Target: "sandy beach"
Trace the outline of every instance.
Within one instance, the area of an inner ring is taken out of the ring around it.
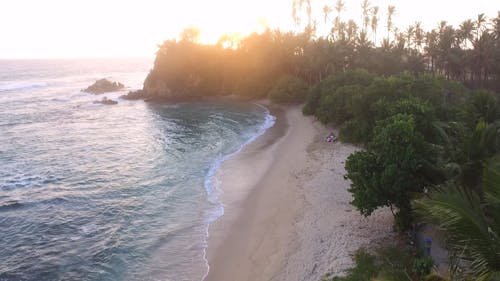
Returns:
[[[357,147],[338,142],[326,144],[322,139],[332,131],[313,119],[302,115],[301,107],[275,108],[271,110],[277,118],[276,124],[262,136],[244,148],[241,152],[224,162],[217,176],[222,193],[220,198],[224,205],[225,214],[210,226],[207,255],[210,268],[206,281],[283,280],[321,280],[325,273],[341,274],[352,265],[352,254],[360,247],[371,247],[395,236],[392,230],[392,215],[388,209],[377,210],[370,218],[363,218],[350,204],[349,182],[344,179],[344,161]]]

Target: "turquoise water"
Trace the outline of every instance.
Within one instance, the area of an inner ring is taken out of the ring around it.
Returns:
[[[129,89],[139,89],[152,63],[150,59],[123,60],[0,61],[0,280],[201,280],[207,271],[205,253],[208,224],[224,212],[217,198],[218,190],[213,177],[221,162],[273,125],[273,119],[267,110],[254,104],[222,101],[167,104],[149,104],[142,101],[126,101],[118,98],[124,91],[105,95],[117,100],[119,105],[107,106],[92,103],[102,98],[79,91],[98,79],[107,78],[124,83]]]

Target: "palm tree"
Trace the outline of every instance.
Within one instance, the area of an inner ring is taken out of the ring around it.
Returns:
[[[380,7],[376,6],[372,8],[371,29],[372,27],[373,37],[374,37],[373,40],[374,44],[376,44],[376,35],[378,24],[378,14],[379,8]]]
[[[426,38],[426,45],[425,49],[426,53],[425,53],[428,58],[429,62],[430,70],[434,75],[435,65],[437,54],[438,34],[436,30],[433,29],[432,31],[426,33],[425,40]]]
[[[497,17],[492,19],[491,21],[493,29],[493,33],[494,33],[497,40],[500,40],[500,10]]]
[[[368,36],[367,32],[362,30],[359,34],[358,41],[358,45],[359,49],[368,49],[372,47],[372,42],[370,42]]]
[[[347,26],[346,33],[348,42],[354,46],[352,47],[355,47],[356,39],[358,31],[358,26],[355,21],[351,19],[351,20],[348,21]]]
[[[468,47],[468,42],[472,42],[473,38],[473,34],[472,33],[474,28],[474,24],[471,19],[469,19],[462,22],[459,27],[459,37],[463,44],[465,49],[469,48]]]
[[[495,63],[492,59],[497,48],[495,46],[495,40],[492,34],[485,30],[479,38],[476,38],[473,43],[474,48],[472,52],[472,55],[475,66],[476,77],[478,78],[479,82],[479,86],[483,87],[485,81],[489,79],[489,74]]]
[[[437,71],[438,70],[448,78],[450,78],[450,74],[451,72],[449,60],[452,47],[455,45],[456,39],[455,32],[454,28],[450,25],[448,25],[446,21],[441,21],[439,27],[438,33],[437,54],[436,66],[438,67]]]
[[[344,9],[345,11],[345,2],[342,0],[337,0],[336,4],[335,5],[335,9],[337,12],[337,16],[335,20],[337,25],[340,24],[341,20],[341,13]]]
[[[485,117],[479,117],[479,121],[476,126],[475,130],[472,135],[466,143],[465,147],[466,157],[466,161],[462,168],[461,180],[464,186],[475,191],[481,200],[484,200],[485,196],[485,191],[481,175],[486,166],[487,160],[497,153],[499,150],[499,136],[500,124],[496,123],[488,124],[484,118],[495,118],[491,116],[498,116],[496,103],[492,104],[489,94],[479,92],[476,96],[475,100],[473,102],[478,111],[486,111],[484,112],[478,112],[485,115]],[[486,100],[488,104],[484,104]]]
[[[366,32],[367,32],[368,26],[370,22],[369,9],[370,11],[370,4],[369,0],[363,0],[361,7],[362,7],[362,13],[363,17],[362,21],[363,23],[363,31]]]
[[[406,41],[406,37],[404,33],[402,32],[396,32],[395,35],[396,46],[399,51],[403,51],[405,47]]]
[[[416,22],[414,28],[414,39],[417,50],[420,52],[424,39],[424,31],[421,26],[421,22]]]
[[[331,7],[327,5],[325,5],[322,10],[324,15],[324,20],[325,24],[326,24],[329,18],[330,13],[333,11]]]
[[[390,45],[390,31],[391,31],[393,26],[393,22],[392,19],[395,13],[395,6],[391,5],[388,6],[387,17],[387,41]]]
[[[479,40],[481,34],[484,30],[486,22],[486,17],[484,13],[482,13],[477,16],[477,20],[475,22],[476,40]]]
[[[412,43],[415,33],[415,27],[411,25],[410,24],[405,32],[408,46],[408,49],[412,50]]]
[[[449,250],[462,260],[469,262],[472,275],[479,281],[499,280],[500,276],[500,167],[498,159],[491,159],[482,174],[486,195],[484,203],[476,194],[454,184],[450,184],[430,193],[428,197],[414,201],[415,211],[423,221],[437,225],[441,229],[445,231],[447,243]]]

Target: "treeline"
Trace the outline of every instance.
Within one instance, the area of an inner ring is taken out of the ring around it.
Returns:
[[[443,21],[436,29],[428,31],[423,30],[418,22],[403,31],[391,25],[396,8],[392,6],[388,7],[387,29],[382,32],[386,36],[381,40],[377,40],[379,7],[370,7],[366,0],[363,5],[363,24],[359,27],[354,20],[343,21],[341,14],[343,2],[338,0],[335,9],[324,7],[325,16],[324,21],[332,25],[331,32],[326,36],[317,37],[315,27],[309,24],[302,33],[268,30],[259,34],[255,33],[243,38],[228,35],[223,36],[216,45],[204,45],[197,42],[196,30],[187,29],[178,40],[166,40],[159,48],[153,69],[146,80],[144,87],[145,92],[151,96],[177,97],[233,94],[249,98],[267,97],[279,80],[283,80],[283,76],[293,77],[296,84],[298,80],[313,86],[331,75],[336,75],[352,69],[364,69],[372,73],[383,75],[394,75],[405,71],[416,74],[425,73],[461,82],[469,88],[484,88],[492,90],[500,90],[500,15],[488,21],[483,13],[474,20],[465,20],[457,29]],[[301,101],[306,97],[293,97],[293,101]],[[331,21],[330,16],[336,10],[338,15]]]
[[[267,97],[273,86],[282,78],[288,74],[296,78],[301,77],[304,56],[297,52],[302,52],[298,46],[305,46],[310,40],[310,35],[289,33],[268,30],[261,34],[255,33],[237,41],[229,36],[222,37],[217,45],[205,45],[196,43],[191,36],[181,36],[181,40],[169,40],[164,42],[158,50],[153,70],[149,74],[145,82],[144,88],[145,92],[154,92],[154,95],[163,95],[167,92],[174,96],[204,96],[232,94],[247,98],[260,98]],[[158,92],[159,85],[163,85],[163,89]],[[299,98],[304,99],[307,92]]]

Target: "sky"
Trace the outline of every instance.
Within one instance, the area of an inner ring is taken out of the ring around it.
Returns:
[[[287,30],[295,30],[291,16],[292,0],[175,0],[0,0],[0,58],[42,58],[153,57],[157,49],[157,45],[168,39],[175,38],[185,27],[198,27],[201,32],[201,41],[205,43],[214,43],[224,32],[246,34],[256,31],[261,31],[265,26]],[[396,6],[395,24],[403,28],[419,20],[426,29],[435,27],[443,19],[456,26],[462,21],[469,18],[475,19],[479,13],[484,13],[489,17],[495,17],[500,9],[500,0],[477,0],[473,1],[451,0],[421,0],[417,1],[401,0],[370,0],[371,4],[380,6],[380,30],[385,30],[385,14],[389,4]],[[361,0],[345,0],[346,8],[341,17],[361,21]],[[323,23],[322,7],[326,4],[334,6],[335,1],[311,0],[312,7],[318,22]]]

